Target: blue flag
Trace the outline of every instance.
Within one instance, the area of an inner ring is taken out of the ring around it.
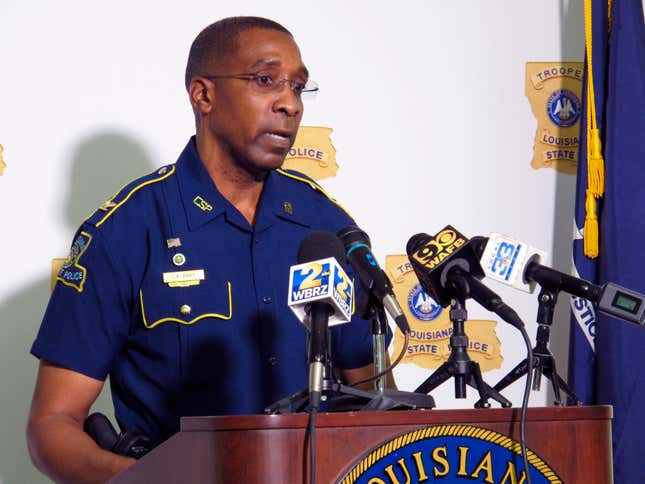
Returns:
[[[585,113],[581,127],[581,145],[577,184],[574,243],[574,264],[579,276],[599,284],[613,282],[645,294],[645,25],[641,0],[613,0],[609,13],[607,0],[592,0],[592,62],[597,126],[600,130],[605,166],[605,194],[597,203],[599,226],[599,256],[594,260],[583,255],[583,229],[586,211],[585,203],[589,162],[587,154],[587,127],[591,121]],[[612,404],[615,411],[612,427],[615,483],[645,482],[642,443],[645,439],[645,329],[595,312],[591,304],[573,297],[569,363],[569,383],[585,404]],[[586,89],[584,103],[589,103],[589,93]]]

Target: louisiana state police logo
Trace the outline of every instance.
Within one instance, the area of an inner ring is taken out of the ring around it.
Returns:
[[[519,443],[499,433],[485,428],[468,425],[436,425],[404,433],[386,442],[369,452],[338,481],[339,484],[395,484],[439,481],[449,483],[462,482],[466,483],[481,482],[496,484],[524,484],[527,480],[527,471],[523,465]],[[530,476],[532,484],[562,484],[562,480],[547,463],[532,451],[527,449]]]
[[[442,313],[442,307],[437,304],[423,289],[420,284],[416,284],[410,291],[408,295],[408,306],[413,316],[422,321],[431,321],[437,318]]]
[[[90,245],[92,238],[90,234],[83,231],[77,237],[74,241],[70,250],[70,253],[59,271],[56,279],[66,285],[75,288],[78,292],[82,292],[87,271],[86,268],[79,263],[80,258]]]
[[[576,94],[569,90],[565,89],[559,89],[552,93],[547,102],[547,110],[550,120],[557,126],[563,128],[571,127],[580,119],[581,113],[581,104]]]

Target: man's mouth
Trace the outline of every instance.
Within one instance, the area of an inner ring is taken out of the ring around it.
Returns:
[[[279,131],[268,132],[264,133],[264,137],[269,140],[270,140],[271,144],[278,146],[287,148],[291,146],[292,138],[291,133]]]

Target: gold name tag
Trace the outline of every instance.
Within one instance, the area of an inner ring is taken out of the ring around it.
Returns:
[[[198,269],[198,270],[167,272],[163,273],[163,282],[169,285],[169,287],[186,287],[200,284],[200,281],[205,279],[204,269]]]

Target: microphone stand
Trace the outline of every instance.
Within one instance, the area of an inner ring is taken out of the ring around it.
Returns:
[[[560,389],[564,391],[576,405],[582,405],[581,401],[561,376],[557,372],[555,359],[548,347],[556,302],[558,297],[558,291],[542,287],[538,297],[538,301],[536,346],[533,348],[534,366],[533,390],[540,390],[542,374],[551,381],[555,399],[554,405],[562,405]],[[524,359],[512,370],[494,386],[495,390],[500,391],[505,388],[528,372],[528,360]]]
[[[381,373],[386,369],[386,354],[385,339],[387,332],[388,326],[386,314],[383,305],[374,295],[371,290],[362,292],[358,302],[357,309],[358,314],[364,319],[370,319],[373,344],[374,375]],[[386,386],[386,374],[375,380],[374,384],[377,391],[382,392]]]
[[[478,363],[470,359],[467,349],[468,345],[468,337],[464,330],[464,324],[467,319],[467,311],[465,307],[465,300],[471,295],[467,276],[463,275],[456,271],[451,284],[455,294],[451,301],[450,319],[453,325],[453,330],[450,340],[451,352],[449,358],[414,391],[420,393],[427,393],[436,388],[451,377],[455,377],[455,398],[466,398],[466,385],[470,385],[479,392],[480,400],[474,404],[476,408],[490,408],[489,397],[495,400],[505,407],[511,407],[512,403],[496,390],[483,381],[480,368]]]
[[[387,333],[387,321],[384,309],[382,306],[376,309],[374,315],[370,318],[371,320],[373,339],[374,369],[374,375],[384,372],[386,368],[386,358],[385,337]],[[383,375],[376,379],[374,383],[376,390],[382,392],[386,386],[387,375]]]
[[[321,392],[323,401],[328,400],[329,411],[360,410],[358,411],[401,409],[429,409],[434,408],[435,404],[433,397],[429,395],[389,389],[385,388],[385,375],[382,379],[382,387],[375,390],[364,390],[343,384],[334,377],[333,367],[331,355],[329,328],[327,326],[325,342],[326,347],[323,365],[323,375]],[[385,369],[385,335],[387,331],[387,321],[383,306],[373,297],[366,295],[359,303],[360,315],[370,315],[372,330],[377,329],[379,333],[373,333],[373,340],[375,344],[380,344],[382,348],[382,356],[377,356],[375,347],[375,371],[381,371]],[[265,408],[265,414],[280,414],[291,413],[295,407],[296,412],[302,412],[309,403],[309,387],[297,391]]]

